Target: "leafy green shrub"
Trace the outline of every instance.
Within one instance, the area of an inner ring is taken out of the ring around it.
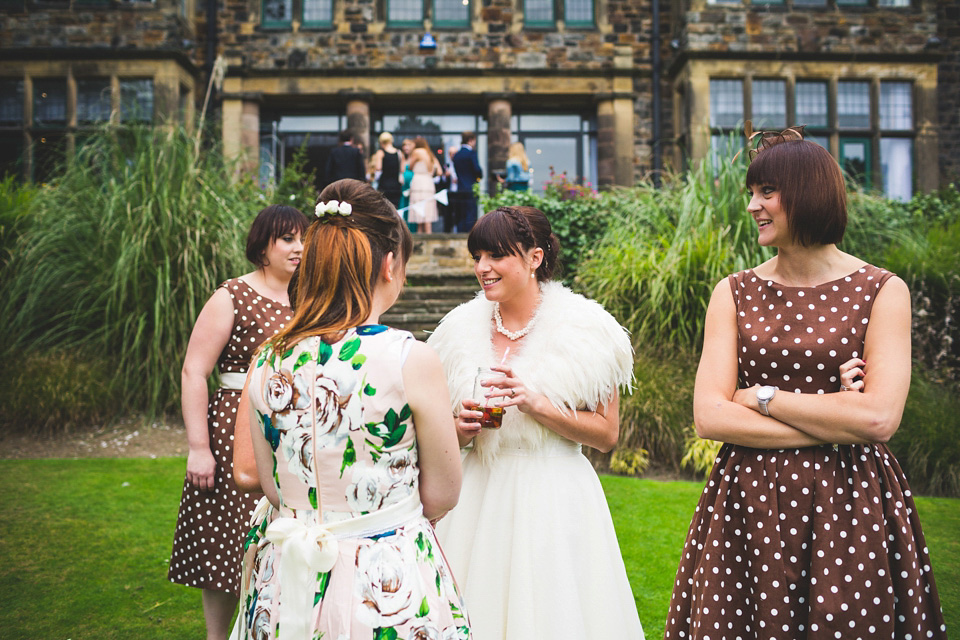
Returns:
[[[907,477],[914,492],[929,495],[960,496],[960,441],[957,436],[960,411],[960,400],[954,387],[935,381],[936,373],[915,367],[910,390],[900,427],[889,443]]]
[[[703,477],[707,477],[712,469],[723,442],[700,438],[696,432],[695,427],[692,423],[688,429],[687,436],[685,440],[685,451],[680,465],[691,468]]]
[[[0,431],[15,432],[54,433],[101,422],[116,416],[119,410],[115,372],[108,359],[79,351],[61,351],[30,354],[16,360],[16,365],[7,368],[12,373],[0,387]]]
[[[914,359],[921,368],[932,373],[939,382],[952,385],[955,390],[960,388],[960,333],[956,320],[960,311],[960,265],[957,257],[960,253],[960,202],[953,212],[954,220],[944,225],[936,225],[927,234],[918,248],[913,250],[897,247],[889,252],[887,262],[889,268],[900,275],[909,286],[913,297],[913,335]],[[941,220],[949,220],[948,216],[940,216]]]
[[[623,475],[640,476],[648,469],[650,463],[649,452],[642,448],[636,448],[618,447],[613,453],[610,462],[610,468],[612,472]]]

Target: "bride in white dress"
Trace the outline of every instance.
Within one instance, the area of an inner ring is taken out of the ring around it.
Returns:
[[[533,207],[502,207],[480,218],[467,239],[483,294],[449,312],[428,341],[444,362],[461,447],[470,446],[464,460],[460,504],[437,524],[438,535],[469,609],[476,640],[588,640],[641,640],[643,634],[607,504],[597,474],[581,451],[581,444],[609,452],[619,436],[619,388],[629,388],[632,377],[632,350],[626,331],[599,304],[550,281],[557,263],[559,245],[544,214]],[[472,385],[479,368],[491,367],[506,374],[487,394],[506,408],[500,429],[482,428]]]

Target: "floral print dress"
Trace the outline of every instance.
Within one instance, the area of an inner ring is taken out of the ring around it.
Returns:
[[[452,640],[472,637],[461,598],[430,523],[421,515],[416,430],[403,386],[401,368],[414,336],[376,324],[348,330],[340,340],[330,345],[316,337],[303,340],[281,355],[268,349],[258,356],[250,382],[250,397],[263,434],[273,452],[273,477],[280,503],[249,533],[246,552],[251,567],[245,571],[240,637],[258,640],[279,637],[289,640],[435,639]],[[301,548],[290,542],[300,536],[309,540]]]

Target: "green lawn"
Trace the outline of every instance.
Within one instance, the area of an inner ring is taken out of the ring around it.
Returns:
[[[185,639],[204,637],[198,591],[166,582],[166,569],[184,467],[184,458],[128,459],[0,461],[0,616],[0,637],[36,640]],[[683,539],[702,485],[688,482],[663,482],[604,476],[602,480],[616,524],[621,547],[647,638],[659,639]],[[918,498],[917,503],[925,530],[949,628],[960,628],[960,499]]]

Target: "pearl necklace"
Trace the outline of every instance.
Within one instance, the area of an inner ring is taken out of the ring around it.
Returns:
[[[527,325],[517,331],[511,331],[505,328],[502,322],[502,318],[500,312],[500,305],[498,301],[494,305],[494,317],[497,331],[512,341],[518,340],[528,334],[533,327],[539,315],[539,305],[535,312]]]

